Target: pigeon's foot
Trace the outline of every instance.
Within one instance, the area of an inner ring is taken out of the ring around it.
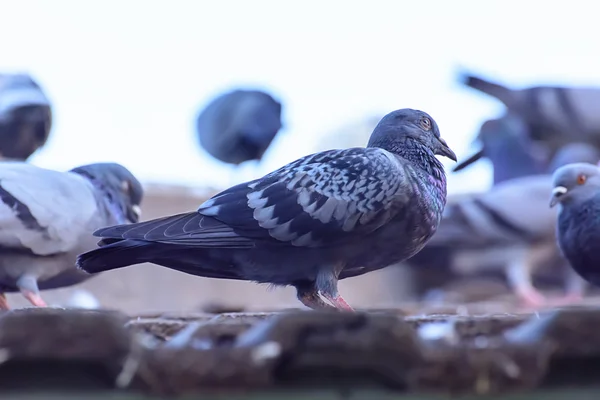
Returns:
[[[307,307],[314,310],[329,309],[336,309],[332,305],[328,304],[321,299],[316,288],[312,285],[308,287],[298,285],[296,286],[297,292],[297,297],[300,302]]]
[[[0,293],[0,310],[10,310],[10,307],[6,298],[6,294],[4,293]]]
[[[323,293],[323,296],[334,305],[337,309],[347,311],[353,312],[354,310],[339,294],[335,297],[330,295],[326,293]]]
[[[546,298],[538,291],[532,288],[528,289],[517,292],[517,295],[525,307],[532,308],[539,308],[547,304]]]
[[[23,296],[33,305],[39,307],[47,307],[47,306],[46,302],[42,299],[39,293],[36,293],[28,291],[22,291]]]

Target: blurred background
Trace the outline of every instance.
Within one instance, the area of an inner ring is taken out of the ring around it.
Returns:
[[[480,148],[473,142],[484,121],[500,117],[507,106],[493,97],[467,87],[461,79],[466,72],[515,88],[542,86],[600,86],[600,57],[595,53],[600,43],[600,28],[592,1],[471,1],[327,0],[281,1],[271,0],[173,1],[129,0],[125,1],[23,0],[2,3],[0,18],[0,73],[28,73],[40,86],[52,104],[52,125],[48,142],[27,160],[39,166],[63,171],[90,162],[115,161],[127,167],[146,185],[143,219],[195,209],[207,197],[231,185],[260,176],[306,154],[327,149],[365,145],[375,124],[386,112],[406,107],[424,110],[435,118],[445,139],[462,161]],[[46,292],[47,301],[65,305],[79,289],[89,291],[101,305],[131,312],[196,309],[213,302],[257,308],[298,307],[294,291],[249,283],[196,278],[155,266],[141,265],[103,274],[73,287]],[[233,165],[211,156],[197,140],[197,115],[218,95],[237,88],[263,90],[281,104],[281,128],[261,158]],[[418,298],[412,276],[415,267],[398,267],[343,281],[339,288],[350,303],[360,307],[383,305]],[[488,191],[493,186],[491,161],[484,159],[455,174],[449,161],[443,158],[448,172],[448,190],[451,195]],[[15,306],[26,304],[18,294],[8,296]],[[505,282],[500,284],[499,294],[508,293]]]

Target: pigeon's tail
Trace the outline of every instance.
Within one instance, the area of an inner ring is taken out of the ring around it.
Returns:
[[[144,249],[148,242],[132,240],[120,240],[103,246],[99,248],[82,254],[77,257],[76,266],[80,269],[91,274],[112,270],[140,263],[146,262],[144,255]]]
[[[100,248],[79,255],[76,261],[76,265],[79,269],[91,274],[103,272],[143,263],[151,263],[181,272],[198,276],[222,279],[244,280],[235,267],[229,264],[225,265],[205,258],[204,250],[191,247],[179,246],[174,247],[168,244],[130,239],[114,239],[106,238],[99,242]]]
[[[465,85],[489,95],[495,97],[507,106],[510,106],[514,99],[514,91],[507,87],[493,82],[491,82],[475,76],[466,74],[462,78],[462,80]]]

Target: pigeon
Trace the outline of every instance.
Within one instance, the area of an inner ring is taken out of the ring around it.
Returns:
[[[422,271],[451,271],[460,275],[471,275],[478,272],[503,270],[510,286],[526,307],[540,307],[548,302],[532,284],[532,273],[542,267],[549,266],[561,260],[560,252],[556,244],[555,228],[556,224],[556,213],[547,206],[548,196],[552,188],[552,174],[548,173],[527,176],[509,180],[494,186],[488,191],[449,196],[440,226],[435,234],[421,251],[405,263],[410,267]],[[578,162],[596,163],[600,158],[600,151],[589,145],[576,143],[562,147],[551,164]],[[557,302],[569,303],[581,299],[584,288],[580,279],[563,264],[559,265],[565,275],[567,296]]]
[[[0,161],[0,309],[10,309],[4,293],[20,291],[31,304],[42,307],[47,306],[38,291],[76,284],[91,277],[75,267],[76,255],[95,248],[97,240],[91,234],[97,229],[110,225],[138,222],[141,214],[140,205],[143,195],[143,189],[139,181],[124,167],[115,163],[98,163],[81,166],[66,172],[55,171],[16,161]]]
[[[434,155],[440,155],[456,161],[455,154],[441,137],[436,121],[424,111],[402,108],[385,115],[372,132],[366,148],[361,147],[323,151],[300,158],[258,179],[236,185],[217,194],[203,203],[197,211],[160,218],[135,224],[102,228],[93,234],[101,238],[99,248],[80,255],[77,260],[78,267],[90,274],[147,262],[195,275],[214,278],[246,280],[278,286],[294,286],[300,303],[312,309],[330,308],[351,311],[351,307],[338,292],[338,280],[360,275],[392,265],[417,253],[434,233],[439,223],[446,201],[446,178],[443,165]],[[320,295],[334,306],[328,305]]]
[[[200,145],[213,157],[225,163],[236,165],[252,160],[260,161],[273,140],[282,127],[281,117],[282,105],[267,93],[256,90],[233,90],[217,97],[208,104],[198,115],[196,121],[196,129]]]
[[[50,133],[52,120],[51,105],[47,97],[38,84],[30,75],[19,73],[21,74],[0,74],[0,159],[25,161],[38,149],[46,143]]]
[[[469,74],[464,74],[461,79],[465,85],[496,98],[504,104],[508,111],[522,118],[529,128],[531,137],[535,140],[541,141],[551,149],[551,157],[560,148],[569,142],[585,142],[600,148],[600,114],[598,106],[600,102],[600,87],[579,87],[537,86],[520,89],[512,89],[497,83]]]
[[[476,139],[481,143],[481,148],[471,156],[459,163],[453,168],[453,172],[457,172],[467,167],[482,158],[488,158],[493,168],[493,185],[518,177],[545,173],[548,168],[549,158],[547,150],[530,139],[527,125],[518,117],[513,114],[508,113],[499,118],[485,121],[482,125]]]
[[[600,170],[598,166],[587,163],[571,163],[556,170],[553,176],[553,188],[551,194],[550,207],[555,208],[558,204],[557,230],[558,244],[562,254],[576,273],[588,282],[595,286],[600,285],[600,252],[598,248],[600,241]]]

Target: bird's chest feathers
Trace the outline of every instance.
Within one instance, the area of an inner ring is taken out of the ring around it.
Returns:
[[[440,179],[428,174],[418,174],[412,181],[412,197],[411,202],[416,211],[412,217],[417,229],[428,233],[424,239],[427,240],[437,229],[440,223],[446,202],[446,183],[444,178]]]
[[[600,253],[597,249],[600,242],[600,229],[597,229],[597,217],[598,211],[589,204],[582,204],[574,210],[563,210],[559,219],[559,239],[566,257],[572,260],[578,259],[582,262],[593,262],[600,261]]]

